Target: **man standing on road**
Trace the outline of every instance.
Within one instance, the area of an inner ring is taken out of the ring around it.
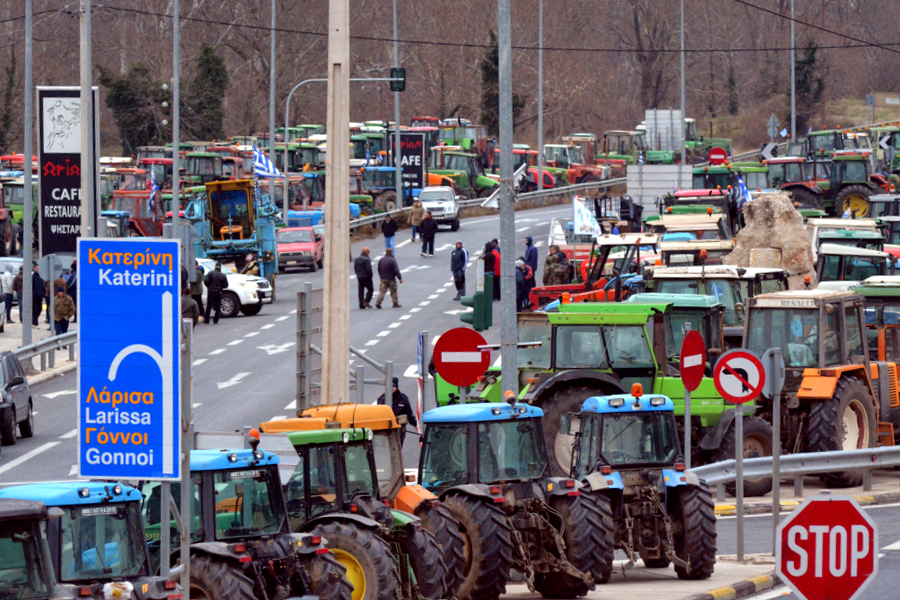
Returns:
[[[397,419],[403,415],[407,416],[407,423],[412,425],[413,427],[417,427],[418,423],[415,413],[412,408],[409,400],[407,396],[399,391],[398,387],[399,379],[394,376],[392,391],[392,408]],[[406,426],[402,425],[400,431],[400,443],[402,448],[406,434]],[[377,404],[385,405],[385,396],[383,393],[377,400]]]
[[[210,323],[210,314],[214,309],[215,313],[213,323],[218,323],[221,313],[221,305],[222,293],[228,286],[227,276],[221,270],[221,263],[217,262],[213,271],[211,271],[205,276],[204,281],[208,291],[206,311],[204,317],[204,323]]]
[[[385,296],[389,290],[394,308],[400,308],[398,296],[398,282],[402,283],[402,276],[397,262],[393,256],[393,249],[387,248],[384,256],[378,261],[378,269],[380,280],[380,286],[379,293],[376,300],[376,308],[380,309]]]
[[[0,278],[0,293],[1,291],[5,302],[5,306],[6,322],[12,322],[11,315],[13,297],[13,286],[15,279],[12,273],[12,266],[7,265]]]
[[[515,277],[516,287],[516,312],[522,312],[528,297],[526,271],[526,265],[523,258],[518,258],[515,263],[516,267]]]
[[[398,229],[398,226],[389,213],[386,213],[384,220],[381,225],[381,229],[385,242],[385,248],[388,249],[395,250],[395,236]]]
[[[190,293],[190,288],[187,286],[183,288],[181,301],[182,309],[182,319],[191,319],[193,323],[193,327],[196,327],[201,317],[201,312],[198,304],[192,297]]]
[[[199,264],[195,265],[196,270],[194,283],[190,283],[190,289],[191,297],[197,304],[201,315],[204,314],[204,308],[202,296],[204,283],[204,279],[202,269]]]
[[[358,284],[358,301],[360,309],[372,308],[370,302],[373,295],[373,273],[370,256],[369,258],[370,250],[368,247],[363,247],[361,255],[356,258],[354,262],[354,268]]]
[[[55,335],[61,335],[68,332],[69,323],[69,319],[75,315],[75,306],[72,298],[65,293],[65,288],[61,286],[56,288],[56,295],[54,299],[54,319]]]
[[[434,241],[437,230],[437,224],[434,220],[429,212],[426,212],[423,220],[419,227],[419,231],[422,238],[422,249],[421,256],[425,256],[434,257]]]
[[[410,211],[410,216],[409,220],[412,227],[412,241],[415,242],[417,233],[425,215],[425,210],[420,201],[416,200],[413,205]]]
[[[465,273],[468,261],[468,253],[461,241],[457,241],[454,249],[451,254],[451,270],[455,284],[457,293],[454,300],[459,301],[465,293],[465,288],[466,284],[465,277]]]
[[[46,285],[38,271],[38,264],[34,261],[32,276],[32,327],[39,327],[39,320],[46,291]]]

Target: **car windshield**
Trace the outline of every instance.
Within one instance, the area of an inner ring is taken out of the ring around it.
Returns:
[[[566,325],[556,327],[556,368],[561,369],[584,368],[606,369],[613,368],[654,368],[654,361],[649,343],[643,326],[635,325],[620,326],[578,325]]]
[[[426,430],[421,469],[421,484],[427,489],[438,492],[444,489],[469,482],[468,451],[468,424],[440,424],[438,425],[429,425]]]
[[[313,241],[313,233],[309,230],[282,230],[277,233],[276,237],[277,243],[309,243]]]
[[[61,522],[60,579],[65,582],[72,582],[119,577],[129,577],[145,574],[146,556],[146,546],[142,531],[140,507],[138,502],[66,507]]]
[[[478,435],[478,480],[482,483],[520,479],[532,480],[542,476],[547,468],[543,440],[538,428],[539,421],[535,419],[521,419],[517,420],[484,422],[477,425]]]
[[[422,203],[435,202],[451,202],[456,198],[452,191],[446,190],[424,190],[419,194],[419,199]]]
[[[587,447],[582,449],[582,454],[587,460],[581,461],[583,466],[592,470],[597,462],[619,468],[648,465],[671,464],[676,460],[679,444],[671,412],[653,412],[618,413],[593,416],[588,419],[582,419],[582,441]]]
[[[21,600],[50,597],[48,565],[45,561],[41,539],[37,534],[36,523],[28,521],[7,522],[0,525],[0,596],[5,600]]]
[[[202,266],[204,271],[204,275],[210,271],[214,270],[216,262],[212,260],[208,259],[198,259],[198,263]],[[221,267],[221,271],[226,274],[235,274],[236,272],[232,269],[226,266],[222,265]]]
[[[281,530],[284,517],[282,499],[277,490],[278,482],[273,478],[277,471],[271,469],[261,468],[219,472],[215,474],[214,487],[216,522],[216,539],[236,539],[252,535],[267,535],[277,533]]]

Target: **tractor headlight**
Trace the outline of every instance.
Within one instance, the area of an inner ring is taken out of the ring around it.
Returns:
[[[661,396],[655,396],[657,397],[652,397],[650,398],[650,402],[651,406],[662,406],[665,402],[665,398]]]
[[[345,444],[349,443],[350,439],[350,437],[349,433],[346,432],[342,434],[342,440],[344,444]]]
[[[608,399],[608,405],[612,408],[618,408],[624,405],[624,399],[620,397],[616,397]]]
[[[372,430],[367,430],[366,436],[367,440],[371,441],[373,438],[373,434]]]

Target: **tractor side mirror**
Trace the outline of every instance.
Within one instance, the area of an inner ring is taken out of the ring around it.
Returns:
[[[735,310],[739,313],[742,314],[744,313],[744,309],[745,307],[743,303],[740,302],[736,302],[734,306]]]
[[[571,430],[571,418],[569,414],[562,414],[560,417],[559,429],[559,433],[566,435],[572,435]]]

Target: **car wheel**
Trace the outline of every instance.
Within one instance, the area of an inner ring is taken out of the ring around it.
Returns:
[[[253,316],[259,314],[263,305],[260,303],[254,304],[242,305],[240,310],[244,315],[249,316]]]
[[[236,294],[232,292],[225,291],[221,299],[221,313],[224,318],[228,318],[235,317],[240,310],[241,304]]]
[[[317,262],[317,264],[319,268],[323,268],[324,266],[324,252],[321,257]]]
[[[34,432],[34,423],[33,408],[30,402],[29,403],[27,416],[24,422],[19,424],[19,432],[22,438],[29,438],[33,436]]]
[[[16,444],[16,420],[14,407],[12,405],[8,405],[0,414],[0,443],[8,446]]]
[[[318,268],[317,262],[315,260],[310,266],[310,271],[312,272],[316,272]]]

